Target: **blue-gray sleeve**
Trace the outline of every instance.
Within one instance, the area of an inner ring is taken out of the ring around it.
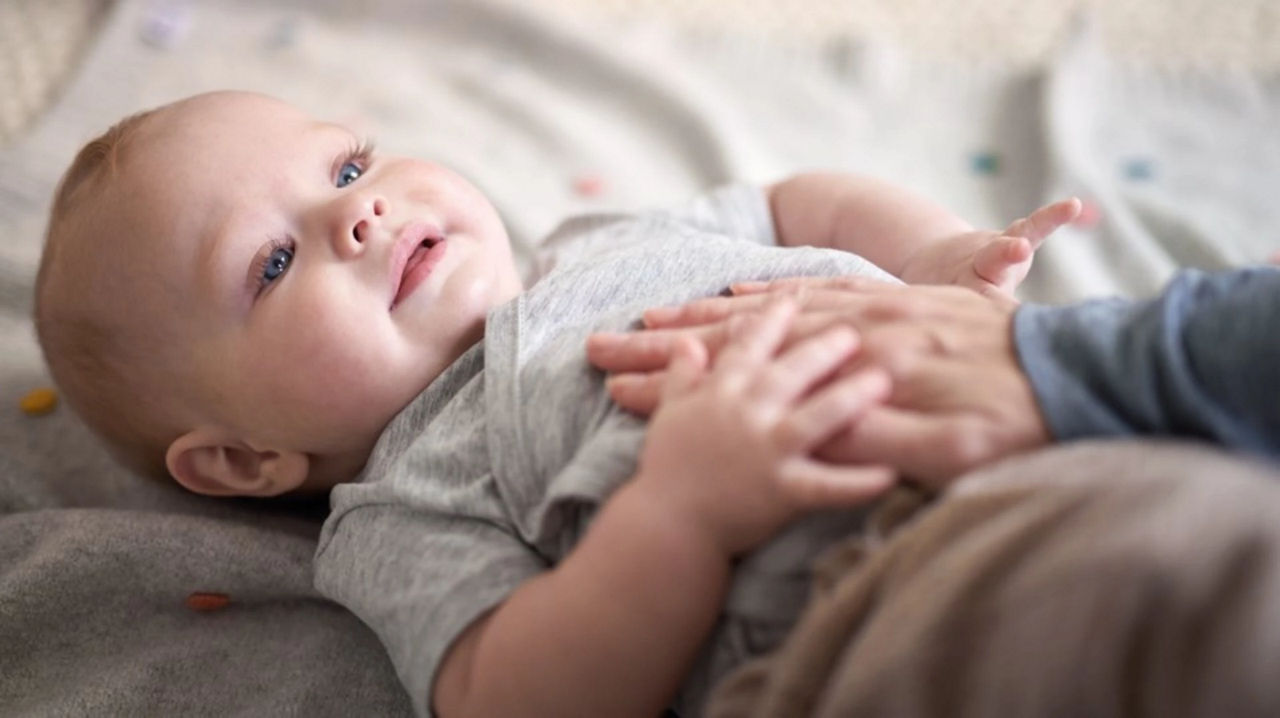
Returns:
[[[1149,301],[1106,299],[1059,307],[1023,305],[1014,316],[1014,337],[1020,361],[1031,383],[1052,434],[1059,440],[1087,437],[1153,434],[1198,438],[1280,459],[1280,268],[1254,267],[1213,274],[1190,270],[1179,273],[1159,296]]]

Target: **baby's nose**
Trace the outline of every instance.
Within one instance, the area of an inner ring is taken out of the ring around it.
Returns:
[[[382,198],[373,198],[360,203],[356,210],[346,223],[347,229],[340,228],[334,233],[339,254],[343,256],[351,256],[361,251],[374,232],[377,220],[385,215],[387,211],[387,202]]]

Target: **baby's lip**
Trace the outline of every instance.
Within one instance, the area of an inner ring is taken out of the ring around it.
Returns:
[[[394,308],[401,284],[402,284],[409,260],[417,248],[425,243],[429,247],[443,239],[443,234],[437,225],[429,222],[412,222],[403,227],[397,236],[392,249],[391,255],[389,284],[390,288],[389,308]]]

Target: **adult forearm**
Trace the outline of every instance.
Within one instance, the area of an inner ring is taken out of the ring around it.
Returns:
[[[1064,307],[1023,306],[1015,316],[1015,339],[1022,367],[1028,375],[1052,433],[1058,439],[1135,434],[1154,434],[1202,438],[1230,447],[1280,457],[1280,289],[1280,270],[1259,267],[1215,274],[1187,271],[1177,276],[1159,297],[1149,301],[1102,300]]]
[[[730,559],[692,526],[682,525],[666,507],[652,501],[633,482],[625,485],[601,510],[581,542],[557,568],[523,585],[491,616],[476,643],[463,715],[490,716],[655,716],[670,701],[714,623],[729,579]]]

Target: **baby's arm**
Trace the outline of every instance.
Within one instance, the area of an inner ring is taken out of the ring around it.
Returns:
[[[560,565],[519,587],[500,607],[465,631],[447,655],[435,683],[433,705],[441,716],[657,716],[670,701],[715,623],[728,584],[732,559],[764,540],[805,509],[858,503],[892,483],[888,470],[828,466],[808,458],[815,449],[888,393],[883,373],[869,372],[826,381],[854,350],[853,333],[840,327],[779,352],[796,308],[789,300],[743,321],[708,371],[706,350],[691,340],[676,351],[663,391],[664,405],[653,417],[635,475],[602,508],[583,539]]]
[[[789,179],[769,187],[769,198],[780,245],[831,247],[856,253],[908,283],[957,284],[983,292],[1000,291],[1010,295],[1027,275],[1035,249],[1057,228],[1075,219],[1082,207],[1075,198],[1048,205],[1009,225],[1003,232],[977,230],[947,209],[902,187],[869,177],[832,173],[808,173]]]

